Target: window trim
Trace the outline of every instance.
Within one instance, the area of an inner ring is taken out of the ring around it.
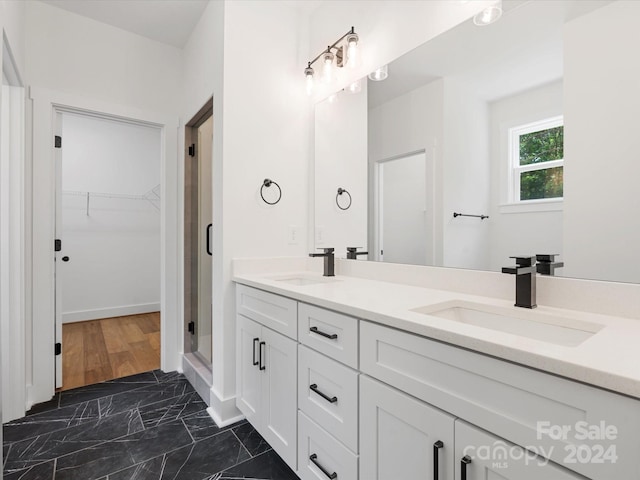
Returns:
[[[520,200],[520,179],[521,173],[560,167],[564,167],[564,158],[536,164],[522,165],[519,164],[520,153],[519,149],[520,145],[519,139],[521,135],[549,129],[564,126],[564,119],[563,115],[560,115],[551,117],[510,128],[508,131],[508,139],[509,143],[508,150],[508,205],[531,205],[555,202],[559,203],[563,202],[563,197],[557,197],[528,200]]]

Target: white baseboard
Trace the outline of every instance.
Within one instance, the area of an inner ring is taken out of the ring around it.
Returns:
[[[221,428],[237,422],[245,418],[244,416],[236,406],[236,399],[235,395],[231,397],[224,399],[220,396],[214,387],[211,387],[210,392],[210,404],[207,410],[216,423]]]
[[[67,323],[116,317],[130,315],[140,314],[160,311],[160,303],[147,303],[149,304],[127,305],[129,306],[112,307],[81,311],[67,312],[62,314],[62,322]]]

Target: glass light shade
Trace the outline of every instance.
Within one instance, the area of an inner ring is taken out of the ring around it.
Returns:
[[[313,91],[314,81],[314,73],[313,68],[309,67],[305,69],[306,85],[306,89],[307,95],[311,95],[312,91]]]
[[[347,37],[347,66],[350,68],[356,68],[359,62],[358,47],[358,38],[357,34],[352,34]]]
[[[502,15],[502,11],[501,4],[497,4],[486,8],[474,16],[473,21],[475,25],[480,26],[484,26],[489,25],[497,21]]]
[[[337,93],[333,93],[335,94],[330,95],[327,99],[330,104],[332,104],[336,102],[338,98],[338,94]]]
[[[359,79],[348,85],[346,89],[345,89],[347,93],[354,94],[360,93],[362,90],[362,84],[360,79]]]
[[[322,79],[324,83],[331,83],[333,79],[334,70],[333,65],[334,55],[330,52],[326,52],[323,56]]]
[[[371,72],[368,76],[368,78],[374,81],[381,81],[385,80],[388,76],[388,65],[384,65]]]

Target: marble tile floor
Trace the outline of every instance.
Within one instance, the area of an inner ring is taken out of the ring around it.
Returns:
[[[183,375],[157,370],[58,393],[51,401],[35,406],[25,417],[3,425],[4,480],[234,480],[243,479],[266,480],[298,480],[294,474],[249,423],[243,421],[225,428],[219,428],[205,411],[205,405]]]

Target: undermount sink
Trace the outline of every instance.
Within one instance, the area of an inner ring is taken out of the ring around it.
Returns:
[[[581,344],[603,328],[602,325],[569,318],[555,316],[534,310],[514,309],[462,301],[452,301],[439,304],[416,308],[410,311],[471,325],[564,346],[573,347]]]
[[[301,276],[293,276],[278,278],[274,278],[273,280],[291,285],[302,286],[319,284],[326,283],[330,283],[336,281],[336,279],[331,277],[325,277],[305,276],[299,275]]]

